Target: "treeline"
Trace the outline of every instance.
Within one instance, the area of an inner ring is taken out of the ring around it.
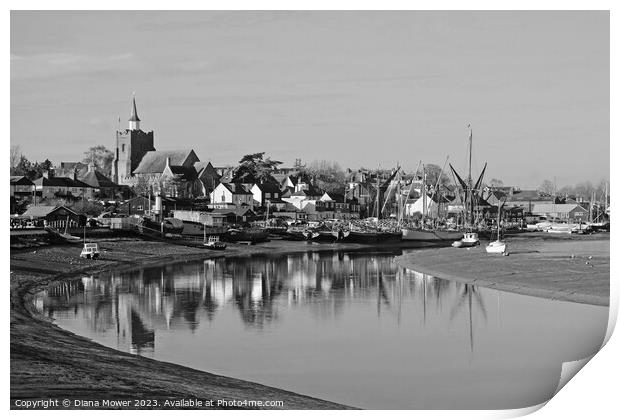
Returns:
[[[54,168],[54,164],[49,159],[45,159],[42,163],[37,161],[33,162],[26,157],[19,146],[11,146],[10,151],[10,176],[25,176],[31,180],[34,180],[42,177],[44,172]],[[111,176],[112,165],[114,157],[114,153],[102,145],[90,147],[85,153],[81,163],[85,164],[94,163],[96,169],[107,177]]]

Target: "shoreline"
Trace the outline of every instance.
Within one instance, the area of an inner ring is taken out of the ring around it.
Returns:
[[[81,245],[48,246],[36,249],[12,251],[10,256],[11,268],[11,408],[17,408],[14,403],[16,399],[61,398],[81,399],[106,398],[174,398],[283,400],[285,409],[345,409],[350,407],[243,380],[226,377],[126,353],[104,346],[60,328],[43,314],[38,313],[31,303],[32,295],[50,285],[84,275],[109,270],[148,264],[222,257],[238,257],[254,255],[341,251],[345,252],[408,249],[416,246],[364,244],[340,244],[275,241],[250,246],[242,245],[231,245],[224,251],[205,250],[160,242],[143,241],[132,238],[119,238],[115,240],[103,239],[99,241],[102,252],[101,260],[85,260],[78,257]],[[534,294],[532,290],[519,284],[494,282],[473,276],[469,278],[460,270],[457,275],[443,267],[433,268],[433,258],[455,259],[446,257],[457,249],[434,247],[414,250],[397,258],[397,262],[405,267],[450,280],[465,282],[523,294]],[[609,305],[609,256],[607,256],[607,304],[602,289],[584,295],[556,290],[554,295],[542,293],[541,297],[602,305]],[[598,274],[605,268],[601,264],[601,255],[595,259]],[[534,237],[522,238],[523,243],[537,241]],[[554,238],[548,243],[563,243],[564,239]],[[503,261],[516,261],[512,254]]]
[[[509,256],[487,255],[483,245],[472,248],[443,248],[440,254],[430,249],[418,250],[396,257],[396,263],[405,268],[447,280],[470,284],[518,294],[554,300],[601,306],[609,306],[610,294],[610,276],[609,235],[605,237],[582,237],[549,239],[512,237],[507,239]],[[580,242],[579,246],[575,246],[576,242]]]
[[[230,400],[275,400],[284,402],[283,407],[267,407],[285,409],[352,409],[347,406],[248,381],[217,375],[183,366],[131,354],[107,347],[58,327],[53,320],[38,312],[31,304],[32,296],[49,285],[66,281],[82,275],[89,275],[112,269],[120,269],[161,262],[174,262],[226,256],[246,256],[269,253],[281,253],[340,250],[347,251],[370,249],[368,246],[334,246],[326,244],[285,247],[230,245],[225,252],[192,248],[160,242],[143,241],[133,239],[99,240],[103,256],[98,260],[87,260],[71,256],[79,253],[80,245],[47,246],[36,249],[12,251],[10,256],[11,274],[10,287],[11,409],[21,409],[14,404],[16,400],[37,400],[43,398],[81,400],[126,399],[169,399]],[[65,254],[48,263],[45,259],[53,253]],[[133,249],[132,245],[138,245],[139,251]],[[119,248],[110,253],[110,248]]]

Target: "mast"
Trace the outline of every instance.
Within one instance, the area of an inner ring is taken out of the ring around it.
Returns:
[[[427,205],[426,184],[426,177],[425,166],[423,163],[422,167],[423,171],[422,180],[421,191],[423,203],[422,221],[423,226],[426,217],[427,209]]]
[[[473,136],[473,132],[470,124],[468,124],[469,134],[468,141],[469,145],[468,168],[467,190],[466,197],[466,223],[470,224],[470,228],[473,223],[473,210],[472,171],[472,158]]]

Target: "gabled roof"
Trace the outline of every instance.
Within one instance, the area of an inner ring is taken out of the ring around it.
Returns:
[[[252,193],[248,191],[244,185],[240,183],[226,183],[222,182],[217,186],[221,185],[227,189],[232,193],[234,194],[245,195],[253,195]]]
[[[184,150],[160,151],[149,151],[145,154],[140,163],[134,172],[136,174],[144,173],[145,174],[161,173],[164,171],[166,164],[166,159],[169,158],[171,166],[183,166],[186,162],[192,153],[194,153],[192,149],[188,149]]]
[[[311,186],[311,187],[307,189],[303,189],[293,193],[292,196],[319,196],[319,197],[323,195],[323,192],[316,188]]]
[[[541,204],[534,204],[532,207],[532,213],[568,213],[572,211],[578,207],[585,211],[587,210],[581,205],[575,203],[567,204],[553,204],[543,203]]]
[[[552,196],[542,193],[536,190],[521,190],[519,191],[514,191],[509,200],[510,201],[544,201],[553,200]]]
[[[175,165],[171,165],[170,168],[171,172],[175,175],[179,175],[183,181],[189,181],[197,179],[197,173],[194,167],[179,166]]]
[[[114,188],[119,187],[119,185],[110,180],[110,179],[97,170],[92,170],[87,172],[82,176],[81,176],[79,180],[90,186],[96,188]]]
[[[10,184],[13,185],[34,185],[32,181],[30,181],[27,177],[23,176],[11,176],[10,179]]]
[[[281,193],[281,189],[279,185],[275,183],[270,182],[266,182],[264,183],[255,183],[254,185],[258,187],[262,192],[267,193]]]
[[[42,177],[34,181],[34,184],[38,186],[64,187],[73,188],[92,188],[91,186],[81,181],[66,177],[50,177],[48,178]]]
[[[62,208],[71,213],[77,215],[77,213],[69,208],[62,206],[54,206],[39,205],[35,206],[31,206],[21,215],[24,216],[36,218],[45,217],[56,210]]]

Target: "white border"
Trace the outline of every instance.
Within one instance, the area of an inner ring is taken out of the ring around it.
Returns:
[[[516,10],[611,10],[611,75],[618,74],[618,51],[617,8],[612,1],[481,1],[416,1],[394,0],[374,1],[362,0],[354,1],[327,0],[305,1],[264,0],[260,1],[243,0],[215,1],[175,0],[176,2],[114,0],[87,2],[71,1],[8,1],[8,8],[4,18],[4,56],[7,63],[4,67],[5,93],[2,116],[5,129],[4,152],[8,154],[10,140],[6,128],[10,126],[10,66],[8,58],[10,54],[10,9],[21,10],[70,10],[74,9],[111,10],[137,9],[152,10],[181,9],[202,10],[331,10]],[[607,417],[618,412],[617,391],[618,358],[620,345],[617,337],[612,337],[603,350],[587,364],[574,380],[570,381],[544,408],[534,413],[531,418],[543,419],[554,418],[575,419]],[[528,413],[525,409],[511,412],[500,411],[362,411],[333,413],[339,418],[363,418],[387,415],[398,418],[409,418],[413,415],[419,418],[502,418]],[[252,412],[248,414],[237,411],[227,413],[218,411],[217,415],[226,417],[248,415],[259,418],[288,417],[312,418],[318,415],[332,415],[332,413],[299,412]],[[22,417],[45,416],[69,418],[86,415],[90,417],[101,418],[111,415],[109,411],[71,412],[27,412],[11,411],[11,415]],[[9,324],[5,321],[3,327],[6,339],[3,354],[4,392],[7,409],[9,397]],[[612,297],[609,317],[615,321],[617,314],[619,293],[616,281],[612,281]],[[611,115],[620,115],[616,101],[617,77],[611,77]],[[611,279],[615,279],[617,272],[614,262],[618,231],[612,232],[612,260]],[[2,248],[5,257],[3,261],[5,273],[9,270],[9,245],[4,241]],[[199,411],[183,412],[182,416],[212,416],[213,414]],[[617,139],[617,121],[611,118],[611,138]],[[613,195],[617,172],[612,164],[611,169],[611,191]],[[617,156],[617,147],[612,140],[610,144],[610,156]],[[175,416],[179,413],[160,412],[147,414],[159,416]],[[140,414],[133,412],[121,412],[114,415],[133,417]],[[8,206],[8,188],[5,184],[2,199]],[[9,307],[5,304],[5,320],[9,318]],[[8,235],[8,226],[4,231]]]

